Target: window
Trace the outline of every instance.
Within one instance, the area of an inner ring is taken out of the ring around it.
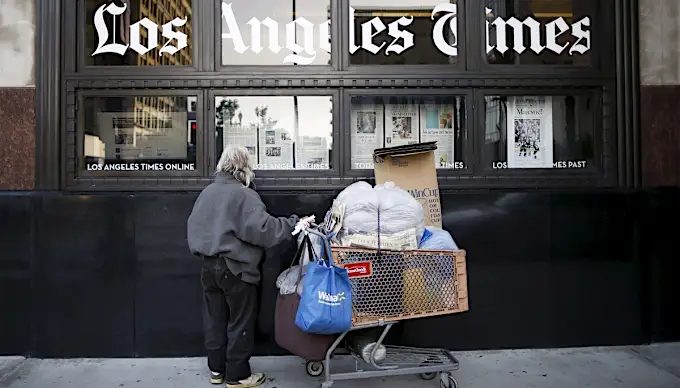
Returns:
[[[413,143],[437,142],[434,163],[443,188],[519,187],[601,183],[605,185],[620,177],[621,155],[631,153],[615,149],[632,127],[616,125],[622,116],[619,85],[631,68],[616,62],[615,23],[629,13],[627,5],[613,9],[603,0],[80,0],[64,9],[58,25],[78,25],[64,31],[66,44],[59,57],[47,61],[64,67],[52,85],[62,85],[58,105],[55,123],[65,134],[46,126],[51,141],[64,138],[58,179],[71,189],[198,189],[211,180],[217,162],[226,144],[241,144],[250,150],[261,190],[294,190],[316,185],[327,191],[373,175],[373,150]]]
[[[85,171],[101,171],[110,176],[112,172],[175,171],[197,171],[197,144],[200,137],[197,133],[196,126],[190,124],[196,122],[196,113],[188,111],[190,97],[184,96],[84,96],[84,104],[81,144],[81,165]]]
[[[446,12],[438,12],[433,21],[431,18],[434,7],[447,1],[436,0],[430,1],[412,0],[387,1],[383,0],[350,0],[350,6],[354,11],[354,15],[350,12],[350,33],[355,41],[350,41],[350,65],[408,65],[431,64],[458,64],[457,47],[458,25],[456,0],[452,0]],[[448,54],[434,43],[433,34],[442,37],[444,41],[440,43]],[[407,34],[408,39],[396,39],[395,33],[396,29],[403,31],[402,34]],[[438,32],[435,28],[436,25],[442,27]]]
[[[486,44],[486,59],[489,64],[540,65],[591,65],[590,45],[593,39],[592,32],[594,11],[598,3],[591,0],[486,0],[487,39]]]
[[[595,144],[595,112],[598,106],[594,97],[587,95],[565,96],[485,96],[485,107],[484,158],[486,162],[486,168],[498,169],[511,168],[545,168],[586,170],[594,168]]]
[[[374,149],[425,142],[436,141],[435,164],[438,169],[464,169],[466,157],[465,141],[467,128],[465,98],[460,96],[429,96],[415,97],[405,96],[394,97],[356,96],[351,99],[351,130],[350,134],[351,152],[351,169],[373,169],[372,157]]]
[[[116,0],[84,0],[85,38],[84,66],[187,66],[193,64],[192,49],[192,0],[186,0],[166,2],[161,0],[132,0],[128,1]],[[100,29],[95,28],[99,19],[101,22]],[[166,30],[165,25],[171,28],[172,32]],[[185,40],[178,33],[186,35]]]
[[[257,170],[289,170],[293,169],[318,170],[327,170],[332,168],[333,132],[333,104],[331,96],[219,96],[215,98],[216,114],[216,155],[220,156],[226,144],[237,144],[245,146],[250,152]]]
[[[330,22],[331,17],[330,0],[234,0],[230,1],[214,0],[220,5],[221,35],[221,65],[265,65],[270,66],[293,65],[331,65]]]

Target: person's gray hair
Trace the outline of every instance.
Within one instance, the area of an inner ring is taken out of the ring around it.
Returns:
[[[223,151],[216,167],[216,174],[222,173],[231,175],[246,187],[249,187],[255,175],[252,166],[249,153],[246,147],[239,145],[227,145]]]

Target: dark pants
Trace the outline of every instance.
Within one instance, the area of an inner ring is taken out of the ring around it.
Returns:
[[[256,324],[257,304],[257,287],[241,280],[240,276],[233,275],[222,258],[205,258],[202,269],[201,278],[204,294],[204,326],[205,344],[208,355],[208,364],[210,371],[226,373],[226,381],[235,382],[249,377],[251,373],[249,361],[253,353]]]

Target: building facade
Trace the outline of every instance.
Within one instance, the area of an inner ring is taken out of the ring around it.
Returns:
[[[0,354],[24,354],[42,357],[100,356],[109,357],[188,356],[202,353],[200,263],[187,252],[185,223],[198,192],[209,183],[217,159],[226,143],[244,144],[257,162],[257,188],[272,214],[323,214],[339,191],[356,180],[373,180],[371,151],[376,148],[437,140],[436,159],[444,226],[468,252],[470,311],[459,315],[403,323],[391,336],[396,343],[464,349],[632,344],[680,339],[678,264],[672,249],[680,213],[680,133],[674,124],[680,111],[680,52],[674,43],[680,32],[680,7],[672,0],[453,0],[449,1],[395,0],[52,0],[10,1],[0,6],[0,150],[3,166],[0,170],[0,307],[7,318],[0,339]],[[273,340],[274,280],[293,254],[288,246],[269,252],[263,266],[258,353],[280,354]]]

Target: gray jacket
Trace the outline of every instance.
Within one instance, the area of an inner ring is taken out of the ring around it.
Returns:
[[[218,174],[213,182],[204,189],[197,198],[187,223],[187,238],[190,251],[198,256],[219,256],[224,258],[229,269],[236,276],[241,275],[243,281],[257,285],[261,278],[258,266],[266,249],[272,248],[288,240],[293,241],[292,231],[299,218],[295,215],[288,217],[274,217],[269,215],[260,197],[253,189],[245,187],[229,174]]]

